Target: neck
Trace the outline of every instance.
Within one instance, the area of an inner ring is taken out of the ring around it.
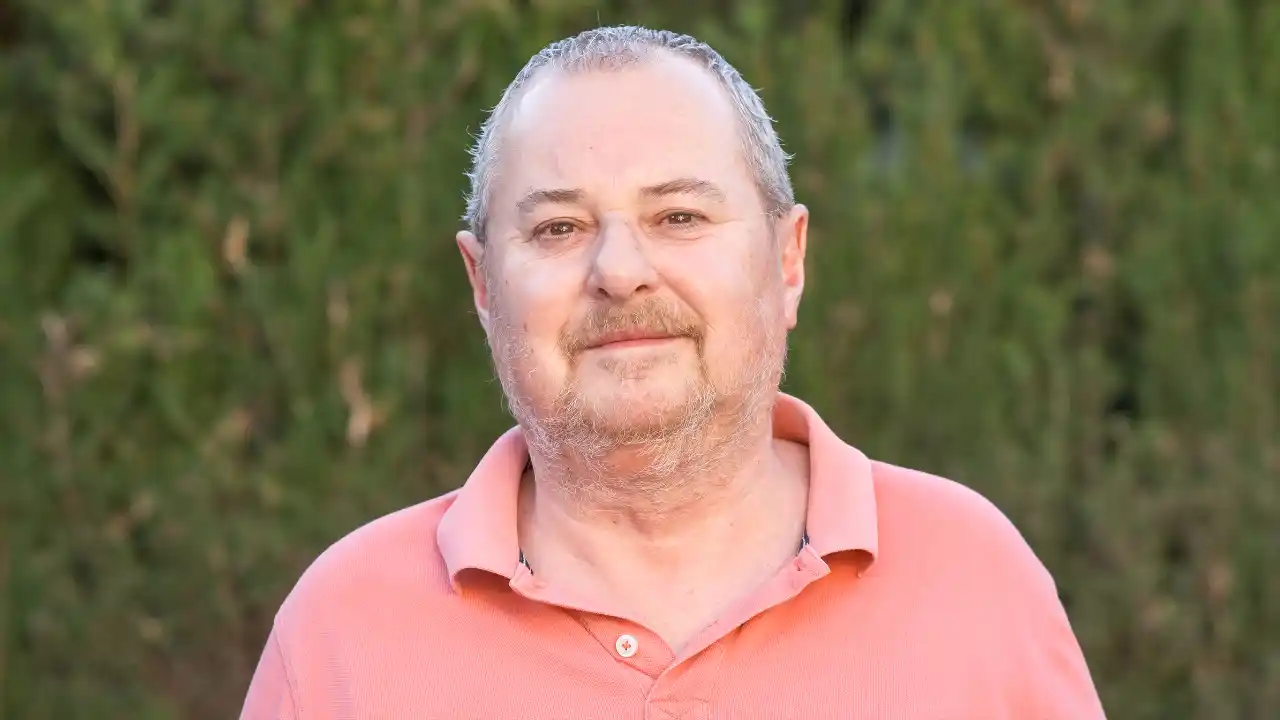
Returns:
[[[530,447],[531,463],[549,499],[555,497],[566,513],[589,518],[610,518],[613,523],[624,518],[639,526],[660,526],[671,523],[680,524],[682,517],[733,496],[742,476],[763,460],[772,435],[771,413],[759,408],[754,413],[726,412],[703,426],[685,428],[663,438],[627,446],[614,447],[606,453],[583,453],[562,445],[550,454]]]
[[[555,583],[592,583],[590,590],[613,594],[633,584],[679,586],[755,571],[748,567],[792,554],[802,535],[807,494],[807,453],[803,448],[773,439],[770,415],[766,412],[748,431],[736,434],[708,433],[686,450],[689,460],[667,465],[669,472],[658,477],[648,472],[639,450],[624,449],[610,456],[602,473],[599,463],[578,463],[572,457],[551,459],[531,452],[532,471],[521,486],[520,543],[538,576]],[[725,437],[718,447],[706,447],[717,436]]]

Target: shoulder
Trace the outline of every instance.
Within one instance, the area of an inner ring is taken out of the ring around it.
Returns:
[[[1052,586],[1052,579],[1019,529],[995,503],[972,488],[948,478],[879,461],[871,461],[881,546],[888,561],[896,555],[916,562],[933,560],[950,565],[960,563],[996,583],[1018,582]]]
[[[447,572],[437,546],[436,533],[441,518],[456,496],[454,491],[429,500],[382,516],[352,531],[325,549],[304,571],[282,604],[277,615],[277,625],[322,625],[353,612],[365,612],[393,598],[421,600],[424,593],[443,592],[448,588]]]
[[[974,655],[998,682],[988,684],[986,689],[999,695],[992,700],[1014,709],[1015,716],[1059,719],[1105,717],[1086,663],[1051,575],[1011,520],[995,504],[971,488],[942,477],[881,463],[873,463],[878,520],[881,524],[881,554],[875,564],[911,591],[938,600],[924,605],[947,620],[955,636],[983,652]]]
[[[1012,529],[1009,519],[993,502],[972,488],[951,479],[922,471],[873,460],[871,466],[878,507],[892,516],[903,513],[908,513],[930,523],[940,522],[955,530],[974,530],[999,533],[1005,533]]]

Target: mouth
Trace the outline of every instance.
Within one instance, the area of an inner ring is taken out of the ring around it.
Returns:
[[[598,338],[587,347],[588,350],[595,349],[616,349],[650,347],[680,339],[678,336],[652,331],[641,331],[637,330],[611,333]]]

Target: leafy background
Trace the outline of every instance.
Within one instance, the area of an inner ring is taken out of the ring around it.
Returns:
[[[878,458],[948,475],[988,495],[1019,525],[1056,578],[1110,715],[1125,718],[1265,718],[1280,710],[1280,244],[1280,6],[1266,0],[793,0],[668,0],[592,2],[577,0],[0,0],[0,718],[224,718],[236,715],[273,612],[302,569],[324,547],[368,519],[456,487],[497,433],[508,427],[454,246],[470,136],[521,64],[543,44],[594,25],[633,22],[691,32],[716,45],[762,92],[792,153],[798,193],[813,211],[810,278],[786,388],[810,400],[847,439]]]

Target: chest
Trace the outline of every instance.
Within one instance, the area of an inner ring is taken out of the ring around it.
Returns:
[[[639,649],[628,656],[611,633],[594,632],[568,611],[539,612],[523,619],[505,616],[470,629],[461,619],[451,632],[408,631],[381,638],[362,638],[334,645],[322,662],[308,664],[318,672],[296,679],[312,710],[305,716],[317,720],[387,717],[549,720],[799,719],[944,718],[953,719],[1014,717],[1003,705],[1001,679],[979,646],[944,641],[943,618],[897,614],[893,620],[873,616],[832,618],[841,608],[806,607],[802,601],[785,613],[765,613],[734,629],[703,652],[676,665],[666,665],[667,652],[637,630]],[[866,624],[893,621],[893,628]]]

